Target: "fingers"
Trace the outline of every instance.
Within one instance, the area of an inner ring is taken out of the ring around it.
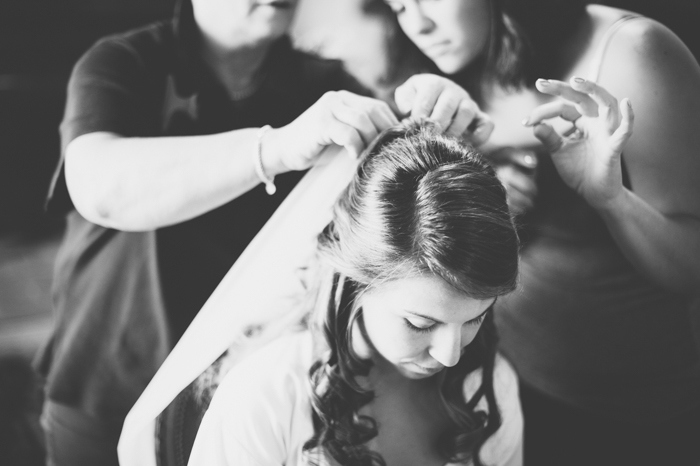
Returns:
[[[475,117],[467,128],[473,128],[470,132],[461,134],[475,146],[478,147],[485,143],[490,138],[495,126],[493,122],[489,116],[482,112],[478,112],[476,117]]]
[[[374,98],[362,96],[346,91],[339,91],[335,93],[343,104],[355,109],[360,112],[366,114],[376,129],[380,132],[399,123],[399,121],[387,103]]]
[[[330,108],[334,122],[341,123],[331,125],[331,138],[335,144],[344,146],[353,156],[358,156],[365,147],[382,131],[398,123],[398,121],[386,103],[376,99],[360,96],[344,91],[340,91],[331,96],[332,101]]]
[[[462,136],[474,145],[478,147],[487,141],[494,129],[494,124],[491,118],[485,113],[481,111],[473,101],[470,99],[461,102],[451,124],[447,129],[446,134],[457,137]]]
[[[429,117],[439,125],[442,130],[449,134],[454,136],[459,135],[466,129],[474,114],[471,108],[467,108],[460,96],[453,92],[445,91],[440,94]]]
[[[594,82],[578,77],[573,77],[570,81],[571,87],[576,91],[587,94],[598,106],[598,115],[604,118],[608,132],[611,134],[617,129],[620,123],[620,113],[617,99],[604,88]]]
[[[332,115],[335,120],[346,125],[351,129],[358,133],[363,143],[367,145],[379,134],[379,130],[367,113],[355,108],[345,105],[338,105],[331,109]]]
[[[407,114],[413,119],[429,118],[437,123],[444,132],[451,136],[468,138],[474,145],[481,145],[490,137],[494,126],[492,120],[480,110],[478,106],[464,89],[448,79],[430,74],[421,74],[413,76],[395,90],[396,105],[400,112]]]
[[[401,115],[408,115],[411,111],[416,93],[416,90],[412,83],[413,76],[396,88],[394,94],[394,98],[396,106]]]
[[[598,105],[588,94],[575,90],[567,83],[556,80],[552,80],[538,79],[535,84],[537,89],[541,92],[547,94],[560,97],[574,104],[576,110],[582,115],[593,117],[598,116]]]
[[[494,128],[493,122],[489,116],[480,110],[477,104],[464,92],[453,92],[447,89],[439,97],[433,110],[429,117],[441,127],[447,135],[454,137],[465,137],[474,145],[479,146],[488,140]]]
[[[448,79],[430,74],[419,74],[412,76],[396,89],[394,96],[396,105],[401,115],[410,115],[413,119],[428,118],[435,113],[437,118],[449,121],[453,118],[442,115],[447,113],[449,105],[455,108],[457,104],[453,104],[448,101],[453,99],[458,102],[468,94],[460,87]],[[439,99],[445,91],[449,93],[448,99],[441,102],[439,108],[435,111]],[[463,94],[458,96],[459,90]]]
[[[624,146],[631,136],[633,131],[634,115],[630,100],[625,97],[620,103],[619,108],[621,115],[621,121],[619,127],[612,133],[610,140],[611,148],[617,153],[621,153]]]
[[[332,143],[345,148],[353,158],[358,158],[366,145],[357,129],[349,125],[338,120],[334,120],[329,123],[328,130],[328,136]]]
[[[411,77],[395,90],[395,100],[397,107],[402,114],[409,115],[414,119],[425,118],[429,117],[436,104],[437,100],[444,88],[445,83],[437,79],[432,79],[431,75],[418,74]]]
[[[617,99],[604,88],[596,83],[580,77],[573,77],[569,83],[555,80],[537,80],[536,86],[541,92],[562,98],[563,102],[553,102],[539,107],[530,115],[529,124],[534,125],[547,118],[560,117],[573,122],[577,117],[576,112],[581,116],[594,117],[600,117],[608,134],[612,135],[620,126],[621,112]]]
[[[540,105],[534,109],[523,123],[526,126],[533,126],[538,124],[545,120],[557,117],[559,117],[572,122],[581,117],[581,114],[572,103],[562,100],[556,100],[546,104]]]
[[[543,144],[550,153],[555,153],[562,147],[564,140],[552,127],[552,126],[546,123],[539,123],[534,128],[534,134]]]

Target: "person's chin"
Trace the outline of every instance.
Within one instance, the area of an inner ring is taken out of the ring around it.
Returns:
[[[448,56],[441,56],[433,59],[433,61],[438,68],[441,72],[447,75],[452,75],[457,73],[463,69],[465,65],[462,60],[458,60],[454,57]]]

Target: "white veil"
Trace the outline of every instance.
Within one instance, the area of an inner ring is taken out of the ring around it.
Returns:
[[[249,245],[219,284],[153,378],[126,418],[118,446],[119,462],[121,466],[156,466],[155,433],[156,419],[175,397],[215,361],[232,343],[241,330],[250,325],[266,322],[289,306],[289,297],[302,290],[296,274],[299,267],[305,265],[314,250],[316,236],[330,220],[332,205],[354,174],[357,163],[340,148],[329,148],[316,165],[307,173]]]

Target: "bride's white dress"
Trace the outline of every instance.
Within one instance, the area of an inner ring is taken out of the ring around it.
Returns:
[[[340,148],[329,148],[318,163],[308,172],[238,259],[205,304],[126,417],[118,447],[120,466],[156,466],[155,433],[156,418],[176,396],[216,360],[248,326],[266,322],[289,307],[290,297],[299,295],[301,284],[296,275],[299,267],[306,264],[315,247],[316,236],[330,220],[332,205],[353,176],[357,163]]]

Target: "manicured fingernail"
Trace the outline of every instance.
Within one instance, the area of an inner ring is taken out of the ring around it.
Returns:
[[[546,86],[550,84],[548,80],[542,79],[541,78],[536,81],[536,84],[543,86]]]
[[[521,122],[522,125],[525,126],[530,126],[530,122],[529,117],[525,117]]]
[[[523,164],[531,168],[535,167],[537,162],[536,163],[536,159],[533,156],[529,155],[525,155],[523,158]]]
[[[573,81],[577,83],[584,83],[585,81],[586,80],[580,77],[573,77]]]

